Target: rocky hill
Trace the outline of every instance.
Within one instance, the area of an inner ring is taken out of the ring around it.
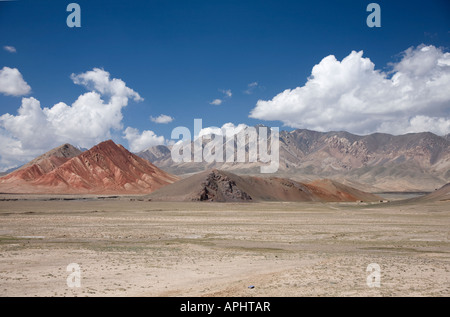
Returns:
[[[228,172],[214,169],[199,173],[162,188],[154,192],[148,196],[151,200],[170,201],[204,201],[227,202],[262,201],[296,201],[341,202],[372,201],[378,201],[382,199],[375,195],[363,192],[345,185],[329,180],[318,180],[312,183],[301,183],[288,179],[276,177],[260,177],[244,175],[238,175]]]

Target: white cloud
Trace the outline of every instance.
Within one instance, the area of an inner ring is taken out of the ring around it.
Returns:
[[[231,98],[232,96],[232,91],[229,89],[225,90],[225,89],[218,90],[224,94],[224,98]],[[216,99],[209,103],[212,105],[220,105],[225,101],[222,99],[218,99],[220,98]]]
[[[398,134],[417,131],[424,129],[442,135],[450,132],[449,124],[450,118],[450,53],[446,53],[437,47],[421,45],[415,48],[410,48],[402,53],[402,59],[397,63],[391,64],[393,72],[387,73],[377,70],[370,59],[362,57],[363,52],[352,52],[340,62],[332,55],[326,57],[318,64],[313,67],[311,75],[304,86],[286,90],[268,101],[259,100],[249,117],[266,120],[278,120],[291,127],[312,129],[321,131],[340,130],[363,134],[377,131]]]
[[[10,53],[15,53],[17,52],[15,47],[11,46],[4,46],[4,48],[3,46],[4,50]]]
[[[131,152],[137,152],[142,151],[150,147],[164,144],[165,140],[163,136],[158,136],[152,131],[146,130],[141,133],[135,128],[127,127],[124,132],[124,138],[128,140],[129,145]]]
[[[30,93],[31,88],[24,80],[21,74],[17,68],[11,68],[4,66],[0,71],[0,92],[7,95],[18,96],[26,95]]]
[[[113,78],[111,81],[110,74],[102,69],[95,68],[91,71],[88,71],[84,73],[76,75],[72,73],[71,78],[75,84],[79,84],[84,86],[90,90],[95,90],[104,95],[111,96],[111,99],[131,98],[138,102],[143,100],[138,93],[134,91],[130,88],[126,86],[125,82],[120,79]]]
[[[5,114],[0,117],[0,162],[2,166],[10,165],[14,160],[18,163],[22,163],[39,154],[67,142],[77,146],[88,148],[111,137],[113,132],[122,130],[122,109],[126,107],[130,98],[136,101],[142,100],[138,93],[127,87],[121,79],[110,79],[110,74],[102,69],[94,68],[93,70],[77,75],[70,76],[76,84],[80,84],[91,90],[79,96],[72,105],[68,105],[63,102],[59,102],[51,107],[41,107],[40,102],[32,97],[23,99],[17,115]]]
[[[253,82],[249,84],[248,85],[248,89],[244,91],[244,93],[249,95],[253,93],[255,88],[259,85],[258,84],[257,82]]]
[[[0,146],[1,144],[0,153],[0,171],[2,172],[7,170],[18,166],[18,163],[23,163],[30,160],[39,155],[43,153],[39,151],[27,150],[23,149],[21,142],[3,134],[0,128]]]
[[[230,89],[226,90],[220,90],[225,96],[226,97],[230,98],[232,97],[232,93]]]
[[[156,117],[150,116],[150,120],[153,122],[161,124],[166,124],[171,122],[175,119],[173,117],[163,114],[159,115],[161,116]]]
[[[217,135],[223,135],[223,132],[221,128],[213,126],[209,126],[211,127],[206,127],[201,129],[199,132],[199,134],[194,136],[195,139],[199,138],[198,137],[210,135],[214,134]]]
[[[211,102],[209,103],[212,105],[221,105],[223,101],[224,100],[218,99],[216,99]]]
[[[446,118],[442,118],[430,117],[421,115],[417,115],[409,119],[398,120],[394,126],[390,123],[381,123],[381,130],[388,130],[394,134],[416,133],[423,132],[427,132],[431,131],[438,135],[445,135],[449,133],[450,129],[450,119]]]
[[[194,136],[196,138],[200,136],[205,136],[213,134],[218,135],[227,135],[227,130],[229,134],[236,134],[248,127],[246,124],[241,124],[235,125],[232,123],[226,123],[220,127],[214,127],[214,126],[202,128],[199,132],[198,136]]]

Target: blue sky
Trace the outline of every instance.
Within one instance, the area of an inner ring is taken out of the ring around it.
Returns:
[[[23,99],[32,97],[39,101],[41,108],[51,107],[62,101],[70,107],[78,97],[89,91],[89,86],[74,83],[71,74],[82,74],[97,68],[107,71],[111,78],[119,79],[140,96],[143,101],[128,100],[128,104],[121,109],[120,128],[111,128],[109,132],[114,140],[127,146],[133,140],[123,138],[125,128],[130,127],[141,133],[148,130],[168,141],[173,127],[184,126],[193,129],[193,118],[202,118],[204,126],[221,126],[226,123],[254,125],[260,123],[289,130],[300,127],[323,130],[348,130],[355,133],[380,131],[395,133],[410,132],[386,128],[381,122],[368,122],[366,127],[329,122],[313,120],[314,114],[305,115],[305,121],[298,119],[309,110],[300,105],[281,104],[275,97],[286,90],[305,86],[311,76],[313,67],[332,54],[339,62],[354,52],[364,51],[362,57],[353,56],[355,62],[368,57],[378,71],[385,72],[387,78],[393,75],[393,63],[400,63],[405,56],[413,58],[422,45],[435,49],[436,62],[448,57],[450,43],[450,4],[446,0],[418,1],[375,1],[381,6],[381,28],[368,28],[366,6],[373,1],[350,0],[330,1],[257,1],[235,0],[135,1],[75,1],[81,6],[81,28],[68,28],[66,7],[72,1],[0,1],[0,67],[16,68],[31,89],[28,93],[15,95],[0,94],[0,115],[9,114],[15,117]],[[0,141],[22,155],[24,160],[54,144],[46,142],[29,152],[21,135],[3,121],[0,125]],[[417,116],[405,118],[410,122],[417,117],[420,122],[440,122],[442,129],[433,132],[446,132],[449,106],[447,96],[443,96],[430,115],[416,105]],[[173,121],[166,124],[152,122],[149,116],[158,117],[161,113],[171,117]],[[14,165],[13,159],[8,157],[8,153],[0,153],[2,167]],[[325,101],[308,97],[310,102],[321,104]],[[210,103],[217,99],[223,101],[219,106]],[[415,48],[409,55],[403,52],[409,48]],[[308,92],[298,91],[301,99]],[[15,52],[8,51],[5,46],[13,47]],[[287,110],[292,106],[298,112]],[[255,108],[255,115],[248,117]],[[281,109],[276,114],[273,109]]]

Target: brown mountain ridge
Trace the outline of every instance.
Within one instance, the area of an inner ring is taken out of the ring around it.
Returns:
[[[301,183],[290,179],[275,177],[260,177],[244,175],[237,175],[230,172],[214,169],[199,173],[162,188],[148,195],[150,199],[158,201],[203,201],[226,202],[259,201],[279,201],[332,202],[349,202],[364,201],[369,202],[380,201],[382,198],[330,180],[318,180],[311,183]]]
[[[435,191],[423,196],[416,198],[411,199],[410,201],[419,202],[428,202],[435,201],[446,202],[450,202],[450,183],[448,183]]]

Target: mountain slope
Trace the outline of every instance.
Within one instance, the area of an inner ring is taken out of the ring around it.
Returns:
[[[5,176],[1,180],[23,180],[30,181],[35,180],[45,174],[55,169],[69,160],[74,157],[75,157],[83,152],[68,143],[63,145],[55,148],[36,158]]]
[[[287,179],[275,177],[267,177],[267,178],[243,175],[239,176],[229,172],[214,169],[203,172],[181,180],[158,190],[147,196],[152,200],[171,201],[213,201],[222,202],[255,201],[318,201],[322,202],[331,201],[356,201],[360,200],[369,201],[379,201],[381,198],[329,180],[317,181],[310,184],[305,184]]]
[[[421,202],[438,201],[443,201],[450,202],[450,182],[439,189],[427,195],[412,199],[415,201]]]

